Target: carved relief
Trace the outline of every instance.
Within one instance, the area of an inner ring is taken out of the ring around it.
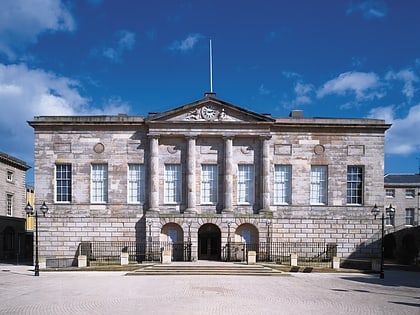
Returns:
[[[185,120],[192,121],[219,121],[230,120],[228,116],[226,114],[223,108],[219,109],[212,105],[205,105],[199,108],[195,108],[186,114],[185,119]]]

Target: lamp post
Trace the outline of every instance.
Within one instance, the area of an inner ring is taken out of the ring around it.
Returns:
[[[152,240],[151,227],[153,222],[150,218],[147,222],[149,228],[148,239],[148,247],[147,251],[148,261],[152,260],[151,259],[151,254]]]
[[[270,261],[271,243],[270,235],[270,231],[271,221],[268,219],[266,222],[267,229],[266,246],[267,256],[267,260]]]
[[[228,231],[227,244],[227,261],[230,261],[231,257],[231,249],[230,247],[231,243],[230,245],[231,242],[230,229],[232,222],[230,221],[227,222],[228,227]]]
[[[380,272],[380,278],[383,279],[384,277],[384,240],[383,242],[384,237],[385,223],[384,225],[385,219],[385,213],[386,211],[387,217],[388,215],[392,221],[393,216],[394,218],[395,210],[390,203],[388,208],[381,212],[377,205],[375,204],[371,211],[371,212],[374,216],[375,220],[380,211],[381,213],[381,225],[382,223],[381,230],[381,251]]]
[[[34,276],[39,276],[39,266],[38,245],[38,210],[35,210],[35,213],[33,208],[28,202],[26,206],[25,207],[25,211],[28,216],[35,214],[35,265]],[[42,212],[45,218],[45,214],[48,210],[48,208],[44,201],[40,208]]]
[[[187,257],[188,261],[191,261],[191,248],[192,244],[191,239],[191,229],[192,221],[190,220],[189,219],[187,223],[188,225],[188,230],[187,249]]]

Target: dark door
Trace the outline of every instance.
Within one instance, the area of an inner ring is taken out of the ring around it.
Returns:
[[[198,251],[198,259],[203,260],[220,260],[221,254],[221,234],[220,230],[216,225],[212,224],[205,224],[199,229],[198,236],[199,241],[198,246],[199,246]]]

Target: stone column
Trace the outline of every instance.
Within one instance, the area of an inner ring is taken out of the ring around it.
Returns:
[[[150,165],[149,174],[150,185],[149,190],[149,207],[148,211],[159,211],[159,140],[159,136],[155,135],[151,135],[153,136],[149,136],[150,150],[150,160],[149,167]]]
[[[269,145],[269,141],[272,136],[261,136],[262,156],[262,179],[261,177],[262,183],[262,211],[270,211],[270,201],[271,197],[270,184],[271,183],[270,178],[270,162]]]
[[[233,137],[224,137],[225,144],[224,157],[225,165],[224,174],[225,172],[224,181],[224,207],[223,212],[232,212],[233,210],[232,197],[233,199]]]
[[[196,137],[188,137],[187,140],[188,147],[187,150],[187,164],[186,168],[187,182],[187,207],[184,212],[192,213],[196,212],[196,182],[195,169],[196,159],[195,155],[196,151]]]

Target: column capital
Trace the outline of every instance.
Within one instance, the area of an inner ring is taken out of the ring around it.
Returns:
[[[158,139],[160,138],[160,134],[149,133],[148,135],[147,133],[147,137],[150,139]]]
[[[268,134],[261,134],[263,135],[259,135],[260,139],[264,141],[265,140],[270,140],[272,137],[272,135]]]

